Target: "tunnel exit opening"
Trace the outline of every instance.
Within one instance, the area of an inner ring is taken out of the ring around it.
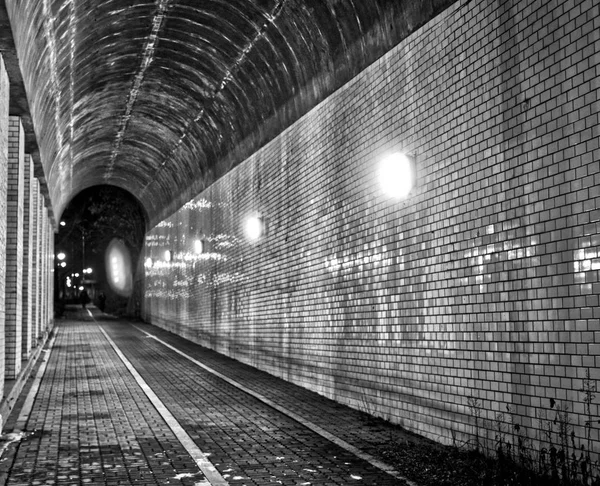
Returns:
[[[86,292],[92,303],[107,312],[119,315],[136,315],[139,311],[139,283],[142,275],[137,270],[147,224],[146,215],[138,200],[128,192],[115,186],[101,185],[86,189],[73,198],[63,213],[59,230],[55,238],[55,306],[58,316],[66,304],[80,303],[82,292]]]

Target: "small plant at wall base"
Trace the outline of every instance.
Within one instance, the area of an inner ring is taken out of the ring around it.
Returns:
[[[475,451],[479,452],[481,448],[480,439],[480,423],[482,411],[481,402],[478,398],[471,396],[467,399],[468,406],[471,413],[474,419]]]
[[[569,484],[576,479],[576,469],[573,465],[574,456],[568,452],[570,442],[574,451],[575,444],[575,437],[570,418],[568,405],[558,405],[554,399],[550,399],[550,417],[546,414],[544,418],[539,419],[540,427],[543,431],[544,435],[538,442],[540,444],[537,463],[539,468],[538,473],[552,478],[555,484]]]
[[[585,426],[585,443],[578,444],[572,422],[569,405],[559,403],[553,398],[549,398],[549,406],[538,418],[539,426],[534,440],[530,437],[527,428],[518,423],[517,418],[510,406],[506,406],[506,413],[499,412],[495,414],[494,427],[495,432],[493,448],[496,454],[495,472],[488,479],[490,483],[499,485],[516,484],[571,486],[600,486],[600,466],[597,461],[592,461],[592,428],[599,423],[592,413],[593,403],[597,390],[596,382],[591,379],[589,370],[586,370],[581,395],[586,417]],[[473,397],[468,397],[467,403],[475,424],[474,433],[475,439],[474,452],[482,450],[480,425],[486,425],[481,416],[481,402]]]
[[[600,480],[597,473],[594,479],[594,470],[598,473],[598,462],[591,463],[591,448],[592,450],[591,433],[594,422],[591,410],[593,402],[595,398],[597,390],[597,383],[590,378],[590,371],[588,367],[585,373],[585,377],[583,381],[583,386],[580,391],[583,395],[584,410],[586,415],[585,427],[587,443],[587,448],[585,451],[583,445],[581,445],[581,454],[580,458],[581,474],[585,484],[600,484]],[[596,423],[600,423],[598,420]]]
[[[446,446],[406,432],[391,435],[388,443],[378,445],[378,452],[383,461],[393,466],[404,477],[422,486],[600,486],[600,464],[594,459],[593,443],[599,422],[596,415],[595,400],[597,392],[597,385],[586,369],[581,389],[574,391],[583,405],[584,419],[576,424],[570,403],[560,402],[553,398],[544,398],[545,406],[541,411],[536,408],[536,427],[527,427],[521,421],[522,410],[517,414],[511,406],[506,406],[504,411],[496,413],[492,423],[484,417],[484,405],[480,399],[473,396],[467,397],[466,402],[471,418],[470,440],[462,442],[455,431],[451,431],[452,445]],[[576,435],[577,426],[581,426],[582,438]],[[370,418],[365,414],[364,421],[379,420]]]

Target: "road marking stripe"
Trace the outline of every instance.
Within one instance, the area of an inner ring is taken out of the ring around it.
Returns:
[[[309,421],[292,411],[278,404],[257,392],[226,376],[195,359],[173,346],[167,343],[156,336],[134,325],[134,328],[179,354],[193,363],[246,393],[254,397],[285,415],[286,415],[300,423],[306,427],[342,448],[390,475],[404,481],[410,486],[417,486],[415,483],[404,477],[390,465],[387,464],[375,457],[361,450],[340,438],[330,433],[319,426]]]
[[[108,335],[105,330],[99,327],[101,331],[121,360],[131,373],[138,384],[163,418],[181,443],[196,463],[210,484],[212,486],[230,486],[197,445],[167,408],[164,404],[145,381],[132,364],[124,355],[115,343]]]

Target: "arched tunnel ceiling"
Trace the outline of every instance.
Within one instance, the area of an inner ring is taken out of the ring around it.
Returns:
[[[99,184],[112,184],[132,192],[143,203],[152,223],[158,222],[299,118],[311,108],[455,0],[125,0],[6,0],[5,4],[11,27],[40,159],[56,214],[60,214],[71,198],[81,190]]]

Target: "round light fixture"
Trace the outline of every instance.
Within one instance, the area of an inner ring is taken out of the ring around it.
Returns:
[[[380,164],[378,173],[379,179],[382,189],[386,195],[394,198],[401,199],[406,198],[414,186],[415,178],[414,162],[411,157],[403,153],[392,153],[383,159]]]
[[[116,293],[124,297],[130,296],[133,288],[133,279],[131,259],[129,251],[123,241],[114,238],[110,243],[106,251],[105,259],[106,265],[106,273],[108,282],[112,290]]]
[[[246,219],[244,227],[244,231],[247,238],[252,241],[256,241],[260,239],[264,235],[265,229],[265,224],[263,218],[259,216],[251,216]]]

